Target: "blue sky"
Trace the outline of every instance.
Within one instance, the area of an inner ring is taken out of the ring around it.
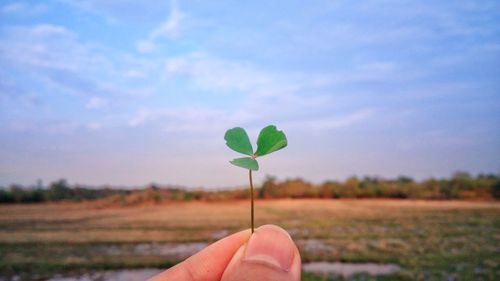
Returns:
[[[496,1],[279,1],[214,1],[51,0],[45,1],[0,1],[0,184],[20,183],[31,184],[41,178],[45,183],[61,178],[84,184],[143,185],[152,182],[190,186],[221,187],[246,184],[246,172],[227,163],[238,155],[225,147],[223,136],[226,129],[236,126],[245,127],[254,141],[264,125],[275,124],[288,135],[289,147],[261,160],[257,180],[270,173],[281,179],[300,176],[314,182],[357,175],[392,177],[404,174],[418,179],[447,176],[458,170],[489,173],[500,173],[500,3]]]

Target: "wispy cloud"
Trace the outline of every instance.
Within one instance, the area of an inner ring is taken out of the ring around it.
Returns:
[[[178,4],[176,0],[172,0],[171,3],[169,18],[165,21],[158,27],[152,31],[149,37],[151,39],[155,39],[163,37],[170,38],[177,36],[181,30],[182,26],[181,24],[185,16],[180,10]]]
[[[104,55],[98,47],[85,42],[81,42],[75,33],[63,26],[48,24],[42,24],[29,27],[6,27],[4,35],[0,40],[0,59],[4,62],[4,66],[22,72],[36,80],[42,85],[48,88],[56,89],[60,92],[89,96],[96,95],[127,96],[142,96],[151,94],[147,88],[125,86],[120,80],[126,77],[122,74],[120,68],[125,66],[120,65],[111,58]]]
[[[40,100],[37,94],[31,91],[9,79],[6,78],[7,74],[0,71],[0,105],[13,108],[26,107],[30,107],[35,106],[40,104]]]
[[[5,34],[1,40],[2,44],[0,47],[2,59],[16,66],[24,66],[32,68],[42,68],[64,70],[75,70],[84,62],[78,59],[86,56],[86,51],[84,47],[76,41],[76,35],[64,27],[50,24],[41,24],[30,27],[9,27],[5,28]]]
[[[55,120],[18,120],[5,124],[0,128],[3,132],[7,131],[9,133],[18,133],[22,132],[37,133],[62,134],[72,133],[81,128],[84,128],[84,125],[78,122],[61,120]]]
[[[222,130],[229,125],[228,119],[232,123],[241,124],[249,121],[251,117],[242,113],[219,109],[200,108],[192,107],[184,108],[148,108],[137,111],[127,124],[131,127],[135,127],[146,124],[154,123],[159,124],[160,129],[166,132],[184,132],[202,134]]]
[[[189,109],[179,109],[174,107],[139,110],[127,123],[133,127],[146,124],[157,123],[167,131],[184,130],[202,133],[210,130],[206,128],[216,128],[221,129],[228,126],[228,122],[235,125],[244,125],[253,130],[270,120],[281,120],[281,123],[290,128],[305,128],[317,131],[353,126],[375,116],[376,109],[368,108],[344,108],[335,101],[334,94],[328,91],[334,80],[339,79],[337,74],[271,72],[251,63],[217,58],[205,53],[193,53],[186,56],[172,58],[167,60],[165,67],[165,80],[174,81],[181,76],[188,77],[197,88],[213,92],[214,97],[224,97],[228,95],[239,95],[242,99],[238,106],[232,107],[196,107]],[[392,64],[369,64],[361,70],[364,71],[380,70],[376,79],[381,79],[381,72],[395,70]],[[352,77],[351,81],[358,81],[375,79],[364,75]],[[173,128],[165,124],[169,123],[174,124]]]
[[[48,10],[48,6],[46,4],[40,3],[13,2],[1,6],[0,11],[5,14],[23,16],[32,16],[41,14],[47,11]]]
[[[270,89],[272,85],[278,83],[275,79],[274,75],[256,67],[248,63],[228,60],[217,58],[201,52],[198,52],[179,57],[168,59],[165,68],[166,78],[177,75],[185,75],[191,78],[195,85],[203,89],[221,91],[230,91],[263,92],[265,88]]]
[[[115,24],[149,24],[157,22],[164,18],[165,14],[169,6],[169,1],[147,1],[145,2],[133,0],[108,0],[104,1],[100,0],[57,0],[79,11],[83,11],[98,15],[102,18],[105,18],[108,23]]]
[[[316,131],[320,131],[324,132],[330,130],[349,127],[353,126],[357,124],[375,117],[376,110],[371,108],[362,109],[352,112],[347,113],[342,115],[337,113],[331,116],[323,117],[319,117],[311,120],[297,121],[287,124],[288,127],[295,128],[299,128],[303,130],[311,129]]]
[[[163,39],[173,39],[177,37],[180,33],[183,27],[183,22],[185,18],[185,14],[181,12],[181,11],[176,0],[170,0],[170,12],[168,18],[157,27],[151,31],[147,38],[139,41],[136,44],[138,51],[142,53],[149,53],[155,51],[157,48],[157,41]]]
[[[109,101],[105,99],[100,97],[95,97],[95,96],[90,98],[86,106],[87,108],[92,109],[99,109],[103,108],[108,105]]]

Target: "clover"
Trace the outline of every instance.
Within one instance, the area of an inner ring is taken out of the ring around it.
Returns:
[[[250,170],[249,171],[249,176],[251,200],[251,226],[252,234],[254,231],[254,191],[252,175],[252,171],[258,171],[259,165],[256,158],[266,155],[281,149],[287,146],[287,140],[285,134],[277,129],[275,125],[269,125],[262,129],[258,136],[257,145],[257,150],[254,152],[247,133],[243,128],[237,127],[227,130],[224,136],[224,138],[228,147],[237,152],[247,155],[249,156],[233,159],[230,163],[236,166]]]

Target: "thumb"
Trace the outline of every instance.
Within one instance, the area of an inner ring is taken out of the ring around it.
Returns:
[[[301,262],[300,255],[296,246],[287,232],[283,229],[277,226],[271,225],[265,225],[257,228],[246,244],[240,247],[233,257],[223,274],[221,281],[253,281],[257,280],[266,281],[299,281],[301,276]]]

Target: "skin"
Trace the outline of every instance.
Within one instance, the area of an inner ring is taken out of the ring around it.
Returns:
[[[236,233],[214,243],[198,253],[190,257],[183,262],[153,277],[148,281],[180,280],[187,281],[253,281],[257,280],[268,281],[296,281],[300,280],[301,260],[297,247],[286,231],[279,227],[272,225],[265,225],[256,229],[253,238],[250,229]],[[277,261],[270,256],[278,257]],[[259,253],[270,253],[268,255]]]

